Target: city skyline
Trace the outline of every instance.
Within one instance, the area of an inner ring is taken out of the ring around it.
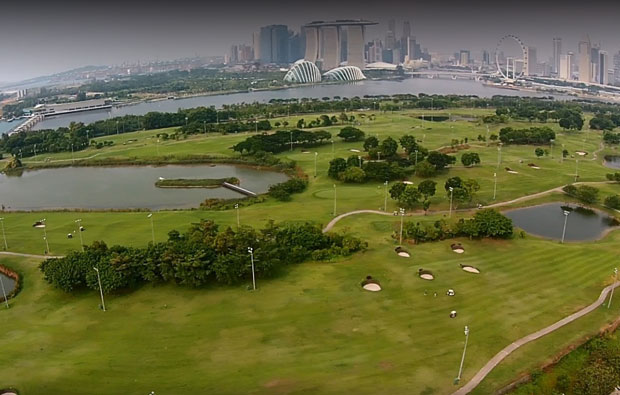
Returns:
[[[119,8],[122,12],[114,14],[115,2],[93,14],[77,3],[66,2],[54,3],[55,10],[48,3],[40,3],[23,24],[24,10],[8,5],[0,16],[0,37],[11,37],[0,41],[0,53],[7,54],[0,65],[0,81],[14,81],[59,72],[86,65],[120,64],[126,62],[163,60],[195,56],[211,56],[229,53],[231,45],[242,44],[252,45],[252,36],[263,26],[274,24],[285,25],[298,32],[302,25],[317,20],[364,18],[379,22],[378,26],[367,27],[366,43],[377,39],[385,42],[390,19],[396,19],[395,35],[398,40],[404,28],[403,22],[410,21],[411,35],[431,52],[449,54],[465,50],[478,56],[484,50],[493,51],[499,38],[506,34],[516,34],[529,46],[537,48],[539,61],[546,61],[553,56],[553,37],[562,37],[562,52],[577,52],[578,43],[584,35],[589,35],[593,43],[601,42],[601,48],[611,55],[617,53],[620,43],[614,38],[620,36],[620,29],[614,22],[615,11],[620,12],[620,6],[606,1],[592,1],[588,7],[608,10],[584,17],[578,4],[565,2],[534,8],[532,2],[526,2],[515,8],[484,1],[462,4],[455,2],[442,3],[443,7],[398,2],[364,5],[362,10],[351,11],[351,2],[344,2],[329,8],[321,7],[308,7],[299,12],[289,14],[279,11],[275,2],[241,3],[242,13],[228,5],[195,5],[181,1],[173,13],[169,6],[135,3]],[[197,9],[197,12],[183,12],[188,9]]]

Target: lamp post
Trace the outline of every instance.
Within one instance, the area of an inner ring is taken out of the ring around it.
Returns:
[[[81,219],[74,220],[76,221],[74,222],[77,223],[78,229],[77,228],[80,238],[80,243],[82,252],[84,252],[84,246],[82,234]]]
[[[203,121],[203,133],[206,134],[206,121]]]
[[[451,218],[452,209],[453,197],[453,192],[454,188],[453,187],[449,187],[450,195],[450,205],[449,214],[449,218]]]
[[[489,144],[488,139],[489,141],[489,127],[490,126],[486,125],[486,134],[485,141],[487,148]]]
[[[400,245],[402,245],[402,241],[403,225],[405,213],[405,209],[403,208],[399,208],[399,213],[401,217],[400,231],[399,244]]]
[[[614,268],[614,273],[615,277],[612,286],[610,297],[607,308],[609,309],[610,307],[613,296],[614,289],[616,284],[618,280],[618,268]]]
[[[550,145],[551,155],[551,159],[553,159],[554,158],[553,153],[554,139],[550,139]]]
[[[187,128],[188,122],[188,117],[185,117],[185,125]]]
[[[98,283],[99,287],[101,300],[102,306],[102,310],[105,311],[106,311],[104,299],[101,282],[99,270],[97,267],[93,267],[97,274]]]
[[[152,241],[154,245],[155,243],[154,226],[153,217],[153,213],[151,213],[146,217],[150,219],[152,234]]]
[[[251,258],[252,277],[253,286],[253,290],[256,290],[255,274],[254,257],[253,253],[253,249],[252,247],[248,247],[248,253],[250,254]]]
[[[561,243],[564,243],[565,236],[567,224],[567,220],[570,213],[570,211],[565,210],[564,209],[563,214],[565,217],[561,241]]]
[[[458,384],[460,381],[465,358],[468,341],[469,333],[470,332],[468,326],[465,326],[464,332],[465,336],[465,343],[464,347],[458,375],[456,379],[455,380],[455,384]]]
[[[315,152],[314,169],[314,176],[316,179],[317,175],[317,164],[318,152]]]
[[[498,169],[501,163],[501,145],[502,147],[501,143],[499,143],[498,148],[498,160],[497,167]]]
[[[334,143],[336,142],[332,139],[331,141],[332,145],[332,159],[336,158],[335,157],[335,148]]]
[[[290,134],[290,150],[292,153],[293,149],[293,132],[291,129]]]
[[[578,165],[579,161],[580,160],[576,159],[576,167],[575,182],[577,182],[579,176],[578,173]]]
[[[118,136],[119,133],[119,121],[116,121],[116,130]]]
[[[71,150],[72,160],[72,164],[73,164],[75,159],[74,158],[74,146],[72,142],[71,145]]]
[[[494,187],[493,200],[497,199],[496,198],[497,186],[497,173],[494,173]]]
[[[49,244],[48,241],[46,231],[46,219],[43,219],[39,222],[42,222],[43,226],[44,237],[43,238],[46,244],[46,254],[50,252]]]
[[[157,154],[159,157],[159,143],[160,141],[158,137],[156,144]]]
[[[337,209],[337,191],[336,184],[333,184],[334,192],[334,203],[333,216],[336,217]]]
[[[240,226],[240,219],[239,208],[239,204],[235,204],[234,209],[235,207],[236,212],[237,222],[237,228],[241,227]]]
[[[387,179],[384,183],[385,190],[384,199],[384,211],[387,212],[387,206],[388,188],[388,182]]]
[[[358,157],[359,167],[362,168],[362,158],[359,154]]]
[[[4,222],[4,218],[0,218],[0,222],[1,226],[3,239],[4,243],[4,250],[6,251],[8,250],[8,246],[5,233]]]

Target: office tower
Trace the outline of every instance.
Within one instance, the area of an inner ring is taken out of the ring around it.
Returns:
[[[260,60],[260,32],[255,32],[252,37],[253,55],[253,59],[256,60]]]
[[[609,83],[608,76],[608,55],[606,51],[599,51],[598,70],[598,82],[601,84],[606,85]]]
[[[598,45],[594,44],[596,45],[592,45],[591,50],[591,57],[590,55],[591,63],[591,82],[593,82],[600,83],[599,76],[600,78],[599,71],[599,62],[600,44]]]
[[[288,46],[288,63],[293,63],[303,58],[304,54],[304,40],[302,34],[296,33],[292,31],[289,31]]]
[[[561,55],[560,57],[559,78],[565,80],[572,80],[572,61],[573,53],[569,52],[565,55]]]
[[[537,52],[535,47],[528,46],[526,49],[527,55],[526,59],[527,59],[526,63],[524,66],[524,76],[528,76],[537,74]]]
[[[267,64],[273,63],[278,64],[287,64],[289,61],[288,48],[289,50],[289,34],[287,26],[283,25],[271,25],[260,28],[260,62]]]
[[[620,85],[620,50],[619,52],[615,54],[613,60],[614,72],[614,76],[613,83],[616,85]]]
[[[591,44],[589,39],[590,38],[586,36],[580,41],[578,46],[579,52],[579,82],[590,83],[592,79],[591,76]]]
[[[490,54],[487,50],[483,50],[482,53],[482,64],[485,65],[489,65],[490,63]]]
[[[394,49],[396,44],[395,32],[396,24],[394,19],[390,19],[388,25],[388,30],[386,34],[385,47],[387,49]]]
[[[403,33],[402,38],[406,40],[407,38],[411,37],[411,25],[409,21],[404,21],[403,24]]]
[[[407,38],[406,52],[407,50],[406,55],[408,60],[412,60],[417,59],[416,52],[417,45],[415,37],[411,37],[411,36]]]
[[[383,46],[381,41],[379,40],[374,40],[369,44],[368,51],[368,61],[369,63],[380,62],[384,59],[382,59],[383,51]]]
[[[562,39],[558,37],[554,38],[553,39],[553,73],[557,75],[559,74],[560,62],[560,57],[562,53]]]
[[[468,66],[470,63],[470,51],[468,50],[461,50],[459,53],[459,65],[464,66]]]
[[[239,60],[238,57],[238,46],[236,45],[232,45],[231,48],[227,63],[230,64],[237,64]]]

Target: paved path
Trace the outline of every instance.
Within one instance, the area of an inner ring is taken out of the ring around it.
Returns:
[[[0,252],[0,256],[4,255],[6,256],[10,256],[25,257],[42,259],[55,258],[61,258],[64,256],[43,255],[30,254],[22,253],[10,252],[2,251],[4,252]]]
[[[352,215],[369,213],[389,216],[393,216],[393,213],[376,210],[357,210],[349,212],[340,215],[331,220],[325,227],[322,232],[327,232],[331,230],[335,226],[337,222],[344,218]]]
[[[604,303],[609,293],[612,289],[620,286],[620,282],[603,289],[600,296],[595,302],[581,310],[549,326],[524,337],[512,343],[503,349],[498,353],[481,369],[476,374],[468,383],[452,394],[455,395],[464,395],[469,393],[476,388],[479,384],[500,362],[517,349],[528,343],[538,339],[588,314],[596,309]]]

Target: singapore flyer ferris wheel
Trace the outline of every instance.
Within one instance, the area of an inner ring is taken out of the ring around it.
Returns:
[[[497,71],[505,80],[514,81],[526,75],[528,60],[528,52],[525,45],[520,38],[515,35],[506,35],[499,40],[496,47],[495,56]]]

